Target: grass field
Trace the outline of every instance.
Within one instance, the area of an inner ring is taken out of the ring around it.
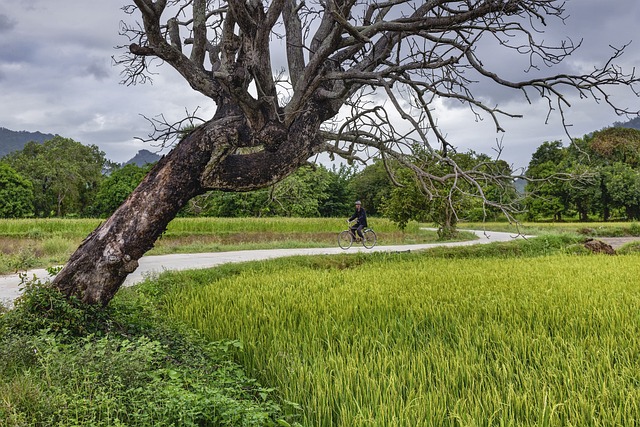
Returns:
[[[180,289],[166,298],[167,309],[173,319],[186,322],[212,340],[238,339],[244,343],[244,351],[237,355],[249,373],[276,387],[284,399],[299,403],[305,411],[301,424],[308,426],[589,426],[634,425],[640,417],[640,294],[640,260],[638,256],[613,257],[556,255],[537,257],[506,257],[454,259],[424,256],[379,256],[373,261],[333,265],[288,262],[264,263],[222,278],[215,270],[173,276]]]
[[[609,237],[640,236],[640,224],[633,222],[557,222],[540,223],[524,222],[518,224],[511,224],[504,222],[478,223],[469,223],[459,223],[460,229],[471,229],[480,230],[484,229],[496,231],[501,231],[536,235],[552,233],[569,233],[578,234],[591,237]]]

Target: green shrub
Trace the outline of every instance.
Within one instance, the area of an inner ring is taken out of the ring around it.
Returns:
[[[0,333],[4,335],[36,335],[42,331],[48,331],[54,334],[68,335],[74,337],[105,330],[105,325],[107,321],[108,312],[97,307],[84,305],[76,298],[67,299],[57,289],[52,287],[49,283],[38,280],[26,280],[26,276],[23,276],[23,294],[14,301],[14,308],[0,317]]]
[[[138,290],[124,289],[107,309],[87,306],[75,299],[67,299],[47,283],[26,282],[23,295],[15,301],[15,308],[0,314],[0,426],[75,426],[79,425],[102,426],[283,426],[296,424],[284,419],[273,389],[263,387],[255,380],[247,377],[232,358],[243,348],[235,341],[208,343],[178,325],[159,322],[153,305],[160,289],[149,281]]]
[[[636,253],[640,252],[640,242],[631,242],[626,244],[625,244],[616,251],[616,253],[621,254],[629,254]]]

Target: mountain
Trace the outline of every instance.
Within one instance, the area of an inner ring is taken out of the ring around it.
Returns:
[[[13,131],[0,126],[0,158],[12,152],[22,150],[25,145],[29,142],[34,141],[38,143],[42,143],[55,137],[53,134],[44,134],[40,132]]]
[[[640,117],[635,118],[623,123],[621,122],[616,122],[612,125],[615,127],[619,127],[630,128],[638,130],[640,130]]]
[[[145,149],[141,149],[132,159],[123,164],[125,165],[130,164],[135,164],[138,166],[144,166],[144,165],[157,162],[161,157],[161,156],[151,152]]]

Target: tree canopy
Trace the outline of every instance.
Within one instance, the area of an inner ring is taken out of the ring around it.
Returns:
[[[640,200],[638,196],[640,187],[640,163],[639,152],[640,130],[612,127],[595,132],[573,141],[572,145],[565,147],[558,141],[543,143],[533,155],[527,173],[530,181],[526,188],[529,195],[526,201],[529,219],[549,219],[560,220],[564,217],[578,215],[580,220],[587,221],[591,215],[606,221],[614,215],[618,218],[633,220],[640,220]]]
[[[22,176],[5,162],[0,162],[0,218],[16,218],[33,215],[33,186],[30,181]]]
[[[102,170],[108,164],[104,154],[96,145],[86,146],[71,139],[56,136],[42,144],[35,142],[28,142],[22,150],[6,155],[5,160],[19,173],[32,182],[33,186],[35,215],[39,217],[60,216],[73,212],[78,212],[78,207],[86,205],[86,200],[90,199],[102,177]]]

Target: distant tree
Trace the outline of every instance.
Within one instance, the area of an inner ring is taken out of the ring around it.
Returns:
[[[620,162],[628,165],[632,168],[636,168],[640,167],[640,130],[629,128],[612,127],[595,132],[586,139],[590,152],[602,159],[602,163],[609,164]]]
[[[26,144],[23,150],[6,155],[6,161],[21,174],[32,182],[34,191],[34,201],[35,215],[39,217],[60,216],[82,213],[87,208],[84,204],[92,199],[102,178],[102,170],[107,162],[104,153],[95,145],[86,146],[71,139],[56,136],[42,144],[31,142]]]
[[[598,131],[584,138],[584,152],[588,153],[588,162],[595,170],[596,177],[593,191],[598,194],[598,212],[603,220],[608,220],[613,210],[622,209],[626,217],[632,220],[635,216],[635,198],[632,192],[636,185],[634,175],[640,171],[640,129],[612,127]]]
[[[526,174],[528,182],[525,188],[527,195],[526,201],[527,213],[529,219],[553,218],[555,220],[561,220],[568,208],[569,202],[569,195],[566,190],[565,182],[558,177],[565,177],[565,181],[570,177],[565,160],[567,155],[567,151],[560,141],[547,141],[542,144],[533,154],[528,166]]]
[[[184,215],[201,215],[221,217],[263,217],[268,216],[301,217],[335,216],[346,215],[351,207],[351,203],[347,197],[348,174],[347,169],[337,169],[337,171],[330,171],[323,166],[307,166],[300,169],[282,181],[266,188],[243,193],[221,192],[212,192],[206,195],[194,198],[184,211]]]
[[[131,163],[112,171],[109,176],[102,180],[99,185],[93,201],[91,212],[94,216],[103,217],[111,215],[126,199],[139,184],[144,177],[149,171],[153,165],[149,164],[143,167],[139,166],[135,163]]]
[[[472,211],[476,209],[481,221],[496,210],[514,203],[517,197],[511,176],[512,171],[506,162],[493,160],[485,155],[470,151],[466,153],[453,153],[448,155],[452,162],[434,161],[433,157],[424,154],[421,159],[413,159],[413,163],[420,165],[420,169],[428,169],[436,172],[440,176],[455,175],[455,167],[461,167],[473,175],[474,186],[468,181],[459,182],[445,179],[435,182],[425,182],[425,177],[404,168],[396,167],[392,173],[398,185],[392,189],[390,195],[383,201],[383,213],[402,228],[411,220],[432,222],[438,226],[440,237],[447,238],[456,234],[456,226],[460,217],[468,217]],[[487,199],[500,201],[495,205],[487,204]],[[479,193],[483,195],[475,197],[470,196]]]
[[[343,217],[351,214],[353,209],[354,196],[351,194],[349,185],[355,174],[355,168],[342,164],[338,167],[334,166],[331,172],[322,166],[319,170],[325,177],[327,184],[325,195],[319,202],[319,214],[323,217]]]
[[[323,173],[323,168],[317,168],[308,166],[301,168],[281,182],[272,186],[269,192],[268,203],[264,208],[269,210],[270,215],[289,217],[316,217],[320,216],[320,207],[322,202],[328,198],[327,192],[329,184],[326,174]]]
[[[533,155],[527,173],[530,180],[526,188],[529,193],[527,204],[530,219],[551,218],[559,220],[566,216],[573,216],[577,214],[580,221],[588,221],[590,215],[597,215],[603,220],[608,220],[614,211],[619,211],[629,218],[635,218],[636,214],[634,191],[636,187],[635,175],[640,168],[640,130],[625,128],[613,127],[594,132],[581,138],[574,139],[570,145],[565,147],[558,141],[543,143]]]
[[[617,162],[612,165],[604,168],[605,182],[606,189],[611,199],[611,204],[614,209],[622,209],[627,220],[640,220],[640,170],[632,168],[630,165],[622,162]]]
[[[353,195],[353,199],[357,199],[361,201],[368,215],[381,215],[384,200],[390,196],[394,188],[394,184],[390,177],[389,172],[393,168],[398,166],[398,163],[389,162],[386,164],[381,159],[376,161],[357,172],[349,182],[349,192]],[[352,205],[355,200],[352,200],[350,205]]]
[[[422,222],[436,222],[432,215],[435,203],[434,199],[427,196],[421,188],[414,175],[408,169],[399,169],[395,174],[395,178],[399,185],[391,189],[389,193],[381,203],[381,210],[384,215],[399,226],[400,229],[404,230],[409,221],[415,220]]]
[[[5,162],[0,162],[0,218],[19,218],[29,216],[33,214],[33,187],[30,181],[23,177]]]

